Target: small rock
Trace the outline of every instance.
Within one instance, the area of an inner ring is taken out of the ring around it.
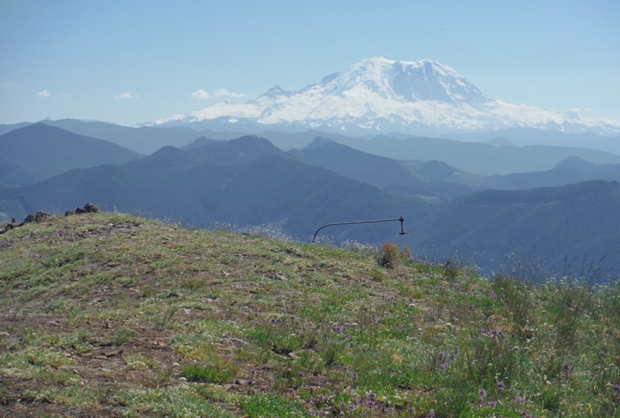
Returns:
[[[111,352],[104,353],[107,358],[112,357],[119,355],[123,353],[123,351],[121,348],[120,350],[116,350]]]
[[[28,215],[24,221],[24,223],[36,222],[38,223],[50,217],[50,215],[44,212],[39,211],[34,214],[32,214]]]

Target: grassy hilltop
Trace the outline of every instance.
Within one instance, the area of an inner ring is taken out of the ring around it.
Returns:
[[[501,276],[488,281],[457,265],[434,266],[408,260],[400,250],[385,244],[381,252],[296,243],[228,232],[191,230],[117,213],[95,213],[62,217],[48,217],[0,234],[0,415],[12,416],[293,417],[317,416],[378,417],[543,417],[620,416],[620,286],[591,288],[559,281],[536,286]]]

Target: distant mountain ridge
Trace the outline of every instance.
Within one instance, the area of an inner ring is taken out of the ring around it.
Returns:
[[[141,157],[138,153],[105,140],[79,135],[69,131],[40,123],[20,127],[0,136],[0,188],[7,187],[22,187],[46,179],[72,169],[91,167],[106,164],[123,164]]]
[[[286,127],[300,129],[328,129],[355,134],[372,132],[379,133],[401,132],[421,134],[448,132],[479,132],[512,128],[532,128],[570,132],[593,132],[614,135],[620,134],[620,122],[604,119],[587,118],[573,111],[562,113],[533,106],[511,104],[487,96],[452,68],[428,59],[409,62],[395,61],[380,57],[362,60],[343,72],[327,76],[319,83],[308,86],[298,91],[287,91],[276,86],[257,98],[244,103],[216,103],[204,109],[155,121],[153,126],[197,126],[216,129],[255,126]]]

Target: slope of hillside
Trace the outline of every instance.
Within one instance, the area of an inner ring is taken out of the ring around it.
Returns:
[[[514,191],[488,190],[457,199],[440,208],[414,238],[416,242],[415,248],[427,249],[428,254],[441,259],[459,254],[470,264],[478,264],[486,271],[506,271],[512,268],[524,268],[527,263],[532,270],[537,270],[542,274],[578,275],[589,273],[592,281],[605,282],[620,276],[620,222],[620,184],[616,182],[588,181],[572,185]]]
[[[412,175],[406,168],[399,164],[395,160],[359,151],[325,138],[317,137],[310,145],[299,152],[290,154],[307,163],[323,167],[351,178],[381,187],[400,179],[403,181],[414,180]]]
[[[392,269],[380,266],[376,253],[294,243],[234,233],[191,230],[117,213],[95,213],[63,217],[38,216],[36,220],[0,235],[0,414],[13,417],[43,416],[263,417],[358,416],[394,417],[579,416],[618,416],[620,383],[618,336],[620,332],[620,287],[593,289],[559,283],[535,286],[502,277],[487,281],[454,264],[436,266],[408,261],[387,245],[381,258],[393,255]]]
[[[8,173],[0,169],[0,187],[20,187],[55,176],[71,169],[90,167],[105,164],[122,164],[140,158],[140,154],[107,141],[80,135],[61,129],[43,124],[35,124],[8,132],[0,137],[0,154],[2,159],[7,161],[15,169]],[[14,170],[19,170],[17,176]]]

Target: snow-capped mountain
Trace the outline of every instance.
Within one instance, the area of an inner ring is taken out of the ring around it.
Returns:
[[[450,67],[430,60],[399,62],[383,58],[369,58],[361,61],[343,72],[327,76],[319,83],[308,86],[299,91],[286,91],[276,86],[257,98],[244,103],[217,103],[188,115],[179,115],[156,121],[154,125],[164,126],[189,124],[215,128],[227,126],[232,129],[244,126],[281,127],[304,129],[312,128],[335,129],[351,133],[392,132],[414,133],[472,131],[486,131],[517,127],[552,129],[568,132],[594,132],[606,134],[620,134],[620,123],[612,120],[587,118],[573,112],[562,113],[526,105],[515,105],[487,96]]]

